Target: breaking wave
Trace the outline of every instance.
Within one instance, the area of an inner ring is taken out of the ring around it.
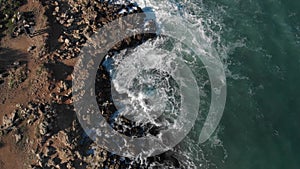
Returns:
[[[196,54],[184,44],[175,39],[161,36],[151,41],[147,41],[134,49],[126,49],[113,58],[113,61],[106,60],[104,63],[109,70],[112,78],[112,93],[118,93],[118,95],[112,96],[115,104],[122,115],[140,124],[151,123],[160,126],[176,125],[176,118],[180,112],[180,96],[177,80],[172,79],[172,75],[176,69],[176,58],[180,58],[182,62],[188,65],[197,82],[201,99],[199,113],[194,127],[188,136],[178,145],[168,153],[180,163],[180,168],[212,168],[216,167],[215,161],[211,159],[211,151],[220,151],[224,153],[222,163],[227,157],[226,150],[218,136],[219,132],[223,130],[219,127],[213,136],[202,145],[199,140],[201,130],[209,109],[211,93],[210,83],[206,68]],[[241,43],[226,46],[221,37],[223,26],[219,17],[215,17],[212,13],[207,11],[202,1],[192,0],[137,0],[129,2],[134,2],[144,10],[147,14],[147,20],[155,20],[158,24],[158,33],[164,29],[159,25],[166,17],[175,16],[183,18],[193,25],[192,30],[197,33],[189,40],[199,44],[202,52],[212,56],[217,55],[223,62],[226,68],[227,66],[228,53],[234,48],[243,44]],[[168,168],[171,164],[151,162],[150,168]],[[129,1],[123,1],[119,0],[111,2],[119,4],[123,4]],[[114,66],[109,69],[108,62]],[[230,74],[230,70],[226,69],[227,74]],[[224,12],[220,6],[220,13]],[[162,115],[167,118],[161,120]],[[140,113],[141,108],[144,113]]]

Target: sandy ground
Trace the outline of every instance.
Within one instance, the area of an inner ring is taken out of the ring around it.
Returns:
[[[44,46],[44,42],[47,35],[43,34],[32,38],[23,35],[13,39],[9,36],[4,37],[1,42],[1,48],[7,49],[6,53],[1,53],[0,60],[3,64],[4,61],[12,63],[16,61],[20,61],[26,63],[27,73],[27,78],[20,86],[11,89],[6,82],[0,85],[0,91],[1,95],[0,104],[0,118],[2,120],[4,113],[13,112],[16,108],[16,104],[25,105],[29,102],[37,99],[38,98],[44,102],[49,101],[48,94],[49,92],[47,88],[47,77],[43,76],[39,72],[43,62],[42,58],[39,58],[39,52]],[[30,159],[26,153],[28,148],[26,143],[15,144],[15,139],[12,132],[0,141],[4,144],[0,147],[0,169],[20,169],[24,168]],[[46,27],[46,19],[44,16],[44,10],[42,5],[38,1],[32,0],[28,0],[28,4],[21,7],[18,11],[34,11],[36,15],[36,30],[42,29]],[[29,136],[33,134],[34,126],[30,128],[24,129],[24,137]],[[27,50],[30,46],[34,46],[38,47],[34,51],[28,52]],[[3,122],[0,119],[0,125]],[[8,63],[0,65],[7,65]]]

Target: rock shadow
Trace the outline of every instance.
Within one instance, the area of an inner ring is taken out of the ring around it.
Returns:
[[[46,32],[48,33],[48,37],[46,41],[46,45],[49,53],[53,52],[58,49],[59,49],[62,44],[63,43],[58,42],[59,37],[63,34],[64,28],[64,26],[58,23],[56,20],[55,16],[52,15],[53,12],[55,7],[52,5],[50,4],[53,2],[49,1],[41,1],[42,5],[44,6],[48,6],[48,8],[46,8],[45,15],[47,16],[48,20],[48,28],[42,31],[44,32],[42,33]],[[67,2],[66,4],[65,2],[64,5],[68,6]],[[62,1],[61,3],[63,3]]]
[[[64,62],[55,61],[54,62],[50,62],[45,64],[45,67],[48,69],[52,76],[51,77],[53,78],[54,82],[58,82],[62,80],[64,80],[72,73],[74,68],[71,66],[69,66],[63,63]]]
[[[15,50],[8,48],[1,48],[0,46],[0,84],[3,83],[3,78],[8,76],[9,72],[8,74],[9,69],[14,68],[16,68],[25,64],[27,64],[28,60],[26,59],[28,59],[26,54],[21,52],[17,50]]]

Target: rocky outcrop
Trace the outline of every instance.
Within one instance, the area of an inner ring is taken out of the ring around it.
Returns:
[[[63,28],[62,33],[57,40],[58,43],[60,43],[60,47],[54,53],[55,57],[62,59],[70,59],[75,57],[79,55],[80,50],[91,36],[101,27],[106,24],[120,17],[127,15],[131,13],[141,13],[142,9],[137,6],[133,4],[123,5],[113,5],[106,2],[79,0],[80,1],[68,0],[62,0],[60,1],[53,1],[45,4],[49,5],[49,9],[53,9],[50,17],[54,17],[56,23],[60,24]],[[143,37],[140,34],[139,36],[127,39],[126,42],[128,46],[131,41],[141,41]],[[115,48],[116,50],[120,50],[121,44],[118,44]]]
[[[2,134],[8,134],[16,128],[23,126],[29,126],[34,128],[34,138],[27,136],[22,133],[16,133],[12,136],[18,144],[23,141],[25,137],[29,137],[29,143],[34,140],[36,145],[29,154],[35,155],[29,168],[69,168],[113,168],[117,169],[126,168],[148,168],[132,160],[114,154],[107,151],[92,141],[83,130],[77,120],[72,105],[72,87],[71,78],[72,68],[69,70],[65,64],[51,69],[52,64],[57,65],[65,61],[76,58],[84,46],[99,29],[110,22],[116,19],[131,13],[141,13],[143,10],[134,4],[120,5],[114,5],[106,2],[93,0],[57,0],[42,2],[48,11],[47,15],[50,27],[55,24],[63,29],[55,31],[59,35],[52,39],[53,32],[48,32],[48,39],[55,41],[58,47],[53,48],[56,50],[40,55],[47,55],[48,63],[51,66],[46,67],[46,71],[48,71],[50,84],[49,89],[50,103],[32,102],[25,106],[17,105],[16,111],[3,117],[3,124],[0,128]],[[112,104],[101,104],[109,100],[110,95],[103,90],[110,85],[109,76],[105,70],[100,65],[97,77],[101,85],[97,89],[97,100],[104,115],[108,120],[113,112]],[[114,53],[140,44],[146,40],[156,36],[152,34],[139,34],[125,39],[118,43],[108,52],[108,56],[113,57]],[[126,119],[122,119],[120,123],[115,125],[115,130],[129,136],[135,136],[142,137],[140,130],[145,130],[136,126],[132,128],[133,124]],[[117,36],[112,29],[111,35],[103,35],[103,42],[107,38],[115,38],[111,36]],[[134,26],[124,21],[124,27],[130,28]],[[28,52],[34,50],[34,47],[29,47]],[[155,24],[148,24],[154,30]],[[138,18],[142,21],[145,18]]]

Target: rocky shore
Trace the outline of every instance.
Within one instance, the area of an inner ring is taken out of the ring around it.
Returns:
[[[89,0],[65,0],[41,1],[29,0],[24,8],[20,7],[24,12],[31,12],[30,18],[18,13],[6,17],[17,17],[19,22],[14,22],[13,36],[4,28],[2,32],[6,33],[6,39],[1,41],[1,46],[8,47],[7,42],[21,43],[24,39],[28,41],[36,38],[39,43],[28,44],[25,51],[21,51],[28,57],[25,63],[14,62],[3,70],[0,77],[1,93],[7,92],[2,101],[0,112],[1,117],[0,124],[0,155],[6,146],[13,147],[17,152],[23,154],[23,166],[14,166],[18,168],[30,168],[34,169],[43,168],[71,169],[86,168],[107,168],[111,169],[134,168],[149,168],[151,163],[170,163],[170,168],[179,168],[178,161],[170,155],[164,154],[158,157],[149,158],[146,164],[110,153],[95,143],[85,134],[78,121],[72,105],[72,71],[82,48],[97,30],[117,18],[133,13],[143,13],[142,9],[135,4],[117,5],[105,1]],[[133,37],[128,38],[115,45],[107,54],[112,58],[114,53],[126,48],[131,48],[142,43],[148,39],[155,38],[155,34],[139,34]],[[109,100],[110,93],[105,91],[109,84],[108,72],[100,65],[97,76],[99,81],[103,82],[97,89],[99,105]],[[8,169],[15,163],[0,156],[0,165]],[[107,119],[112,115],[115,107],[101,107]],[[140,130],[136,128],[129,131],[123,131],[121,126],[115,127],[129,136],[135,135],[134,132]],[[23,98],[12,96],[14,91],[20,94],[25,91],[29,93]],[[17,81],[18,85],[9,86],[9,81]],[[44,26],[38,22],[38,18],[46,21]],[[20,71],[21,77],[11,76]],[[34,10],[44,11],[42,14]],[[153,30],[156,25],[151,25]],[[32,7],[33,10],[26,10]],[[124,125],[127,123],[125,118]],[[35,9],[36,5],[39,9]]]

